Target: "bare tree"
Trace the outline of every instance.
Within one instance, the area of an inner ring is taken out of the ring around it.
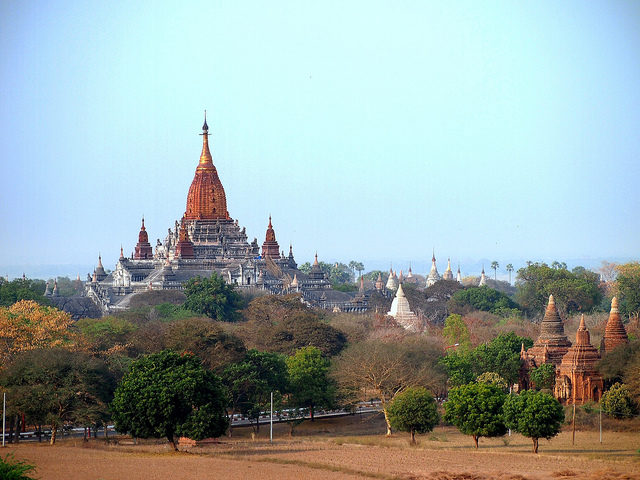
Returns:
[[[437,396],[443,392],[446,384],[446,377],[438,365],[438,360],[442,355],[442,346],[433,341],[416,337],[409,337],[400,342],[392,342],[380,340],[371,340],[352,345],[338,357],[334,366],[333,375],[342,391],[357,399],[365,401],[371,398],[380,399],[380,409],[384,415],[387,428],[386,436],[392,435],[387,408],[391,401],[408,387],[423,386],[430,390]]]

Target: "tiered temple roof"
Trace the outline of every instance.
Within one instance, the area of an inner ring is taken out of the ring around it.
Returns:
[[[610,352],[614,349],[629,342],[628,337],[619,312],[617,297],[613,297],[611,303],[611,308],[609,318],[606,325],[601,345],[600,353],[603,355]]]
[[[448,262],[447,267],[442,277],[445,280],[453,280],[453,274],[450,263],[450,258],[448,258]]]
[[[588,401],[599,401],[603,391],[603,378],[597,370],[596,365],[600,358],[597,350],[590,342],[590,335],[585,323],[584,315],[582,315],[576,338],[575,344],[569,348],[557,370],[554,394],[561,402],[569,403],[582,404]]]
[[[543,320],[541,324],[540,334],[533,346],[527,352],[527,356],[532,362],[536,368],[544,363],[551,363],[557,366],[561,363],[563,357],[567,352],[571,344],[564,332],[563,323],[558,313],[553,295],[550,295]]]
[[[390,291],[395,291],[398,287],[397,278],[394,271],[390,269],[389,275],[385,288]]]
[[[193,242],[190,239],[185,223],[185,219],[183,216],[181,223],[179,233],[179,240],[175,248],[175,256],[179,258],[188,259],[195,258]]]
[[[379,291],[381,291],[382,290],[384,285],[382,280],[381,273],[379,273],[378,277],[375,283],[375,289]]]
[[[265,240],[262,246],[262,257],[267,258],[280,258],[280,254],[279,252],[280,248],[278,243],[276,239],[275,232],[273,228],[271,218],[271,214],[269,217],[269,222],[266,233]]]
[[[139,233],[138,242],[136,245],[134,255],[134,259],[140,260],[141,259],[153,259],[153,252],[150,242],[149,244],[148,234],[146,230],[143,216],[141,228]]]

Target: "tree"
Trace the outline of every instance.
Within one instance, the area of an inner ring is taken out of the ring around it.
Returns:
[[[488,343],[480,345],[473,351],[473,363],[476,374],[480,374],[486,372],[496,372],[511,385],[518,382],[521,363],[520,356],[521,347],[524,343],[525,348],[529,348],[533,345],[533,341],[528,338],[518,336],[513,332],[499,335]]]
[[[299,348],[310,345],[319,348],[324,355],[332,356],[337,354],[345,347],[347,340],[343,333],[327,324],[323,315],[311,309],[300,301],[300,295],[288,295],[282,296],[271,295],[255,298],[242,313],[247,321],[236,333],[242,338],[248,347],[291,355]]]
[[[175,435],[180,435],[199,440],[209,437],[218,437],[226,431],[228,422],[225,412],[225,394],[219,377],[203,368],[198,358],[189,354],[182,355],[166,350],[161,352],[145,356],[134,362],[128,372],[117,387],[112,405],[113,417],[117,431],[141,438],[166,438],[176,451]]]
[[[638,406],[631,396],[630,392],[626,385],[619,383],[615,383],[612,387],[603,394],[601,401],[601,405],[603,412],[611,416],[611,417],[621,419],[633,417],[638,411]]]
[[[352,345],[346,349],[335,361],[333,375],[342,391],[348,396],[362,400],[368,400],[374,397],[380,400],[380,408],[384,415],[387,427],[387,437],[393,433],[388,414],[389,403],[399,394],[410,387],[423,386],[434,392],[444,391],[444,377],[438,365],[438,361],[442,354],[440,347],[422,339],[412,339],[399,343],[392,343],[379,340],[370,340]]]
[[[115,386],[115,378],[104,361],[83,353],[51,348],[44,350],[32,350],[18,354],[2,375],[0,381],[9,391],[13,407],[17,413],[23,414],[34,424],[50,424],[52,428],[51,444],[55,444],[57,429],[66,422],[71,422],[84,425],[93,425],[107,419],[108,404],[112,397]]]
[[[555,365],[548,363],[550,364],[543,364],[538,367],[533,369],[530,374],[530,378],[536,390],[543,390],[552,391],[555,381]]]
[[[22,300],[31,300],[43,305],[49,305],[48,299],[43,295],[45,290],[45,280],[34,280],[25,278],[15,279],[10,282],[0,277],[0,306],[8,307]]]
[[[319,349],[312,346],[300,348],[293,356],[288,357],[286,361],[289,378],[289,385],[293,403],[298,406],[308,407],[312,422],[314,418],[314,407],[319,406],[328,407],[335,402],[335,388],[334,383],[328,376],[330,361],[324,357]]]
[[[498,374],[494,372],[484,372],[476,378],[476,383],[483,383],[493,385],[503,390],[503,391],[507,391],[509,388],[507,381]]]
[[[456,387],[450,390],[448,399],[445,403],[445,421],[455,425],[462,433],[473,437],[476,449],[478,448],[478,441],[480,437],[492,437],[504,435],[507,430],[503,421],[502,409],[506,394],[499,388],[493,385],[482,383],[476,383]]]
[[[0,306],[0,364],[7,362],[18,352],[35,349],[65,346],[72,346],[76,340],[74,334],[69,330],[72,323],[70,315],[55,308],[41,305],[32,300],[21,300],[7,308]]]
[[[504,418],[507,426],[523,435],[532,439],[534,453],[538,453],[538,438],[550,439],[558,434],[564,421],[564,410],[561,404],[554,397],[547,393],[530,390],[526,390],[516,395],[514,394],[509,395],[504,404]]]
[[[469,329],[468,328],[462,319],[461,315],[455,314],[450,314],[445,320],[445,325],[443,330],[443,334],[450,346],[454,346],[458,347],[458,350],[468,350],[471,346]]]
[[[516,283],[517,287],[516,300],[521,307],[531,316],[540,316],[544,311],[549,294],[554,295],[558,308],[564,313],[569,313],[579,311],[585,312],[590,310],[599,304],[602,298],[602,293],[599,287],[600,282],[597,274],[580,267],[576,267],[570,272],[561,263],[559,268],[552,268],[543,263],[535,263],[518,270]]]
[[[184,305],[187,309],[197,313],[203,314],[211,318],[221,321],[235,321],[237,309],[241,307],[241,299],[234,286],[226,283],[223,278],[214,271],[210,278],[194,277],[184,284],[184,290],[187,298]]]
[[[240,361],[244,358],[247,349],[241,339],[227,332],[210,320],[205,318],[187,318],[175,322],[169,325],[165,333],[165,343],[166,347],[178,352],[189,352],[199,357],[205,367],[219,374],[229,364]]]
[[[88,340],[90,349],[97,352],[110,352],[123,350],[128,343],[132,333],[136,331],[138,327],[124,319],[112,316],[109,316],[97,319],[83,318],[75,322],[74,328],[78,330],[84,339]]]
[[[389,406],[389,420],[393,429],[400,431],[406,431],[410,432],[412,445],[416,443],[415,436],[416,432],[422,434],[431,431],[439,423],[439,416],[435,400],[431,393],[424,387],[413,387],[408,389],[396,396]]]
[[[262,352],[252,349],[247,352],[244,359],[240,362],[228,365],[225,369],[222,376],[229,393],[229,401],[232,415],[237,411],[256,421],[255,429],[259,431],[259,417],[261,412],[268,408],[270,399],[270,393],[275,392],[278,403],[282,394],[286,393],[288,386],[287,366],[283,355],[266,352]]]
[[[511,275],[514,270],[514,268],[512,264],[510,263],[506,265],[506,269],[509,275],[509,283],[511,286]]]
[[[449,384],[451,387],[455,387],[470,383],[474,380],[476,374],[474,373],[473,356],[471,352],[465,349],[458,351],[451,351],[441,359],[439,363],[443,366],[448,377]]]
[[[617,275],[615,289],[619,297],[621,311],[631,317],[639,318],[640,314],[640,262],[631,262],[616,266]]]
[[[492,261],[491,266],[492,269],[494,269],[494,280],[497,280],[497,270],[499,267],[499,263],[496,261]]]
[[[505,294],[486,285],[481,287],[471,287],[455,292],[449,301],[449,305],[452,311],[459,313],[468,313],[470,308],[475,310],[488,311],[497,315],[510,316],[516,316],[520,315],[519,305]]]

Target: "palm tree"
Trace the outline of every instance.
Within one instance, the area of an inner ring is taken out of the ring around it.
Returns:
[[[493,261],[491,264],[491,268],[494,269],[494,280],[497,280],[497,268],[499,268],[499,264],[497,261]]]
[[[511,273],[514,269],[513,265],[509,263],[509,264],[506,265],[506,270],[508,271],[509,275],[509,284],[511,284]]]

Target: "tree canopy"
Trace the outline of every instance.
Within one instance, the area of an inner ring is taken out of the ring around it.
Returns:
[[[640,316],[640,262],[631,262],[629,263],[616,266],[617,276],[615,289],[619,296],[621,311],[629,316],[637,318]]]
[[[31,300],[43,305],[48,305],[49,301],[44,297],[45,285],[45,280],[21,279],[23,278],[8,281],[0,276],[0,306],[8,307],[22,300]]]
[[[227,284],[221,276],[213,272],[210,278],[206,278],[196,277],[191,279],[184,284],[184,291],[186,296],[186,300],[184,304],[185,308],[194,312],[199,313],[220,321],[235,321],[237,318],[237,311],[241,306],[241,299],[239,295],[236,291],[234,285]]]
[[[532,439],[534,453],[538,453],[538,438],[550,439],[558,434],[564,421],[564,410],[562,406],[554,397],[547,393],[529,390],[516,394],[509,395],[504,404],[504,418],[507,426],[523,435]]]
[[[603,412],[614,418],[622,419],[626,418],[630,418],[638,412],[638,405],[632,397],[626,385],[619,383],[615,383],[612,387],[603,394],[601,401],[601,405]]]
[[[465,313],[472,309],[491,312],[497,315],[507,316],[520,314],[519,305],[505,294],[499,291],[485,286],[480,287],[469,287],[455,292],[449,301],[450,308],[456,313]]]
[[[219,377],[204,368],[197,357],[189,354],[182,355],[166,350],[161,352],[145,356],[132,363],[131,368],[117,387],[112,405],[113,417],[117,430],[141,438],[166,438],[176,451],[175,436],[180,435],[198,440],[210,437],[218,437],[226,431],[228,424],[225,409],[225,394]]]
[[[335,386],[333,380],[328,376],[330,361],[324,357],[319,349],[311,345],[297,350],[295,354],[286,359],[287,368],[289,377],[289,388],[291,396],[291,402],[295,405],[309,408],[311,420],[314,421],[314,410],[316,406],[329,407],[335,402]]]
[[[396,396],[389,406],[389,420],[393,429],[400,431],[406,431],[410,432],[411,440],[412,445],[416,443],[415,436],[416,433],[423,434],[432,430],[439,423],[439,416],[436,403],[432,394],[425,387],[411,387]]]
[[[553,294],[559,309],[567,314],[578,311],[587,312],[599,304],[602,298],[602,293],[599,288],[599,275],[581,267],[577,267],[570,271],[560,264],[555,268],[550,267],[544,263],[533,263],[526,267],[519,269],[516,282],[517,288],[516,299],[520,306],[531,316],[539,316],[543,314],[549,294]]]

